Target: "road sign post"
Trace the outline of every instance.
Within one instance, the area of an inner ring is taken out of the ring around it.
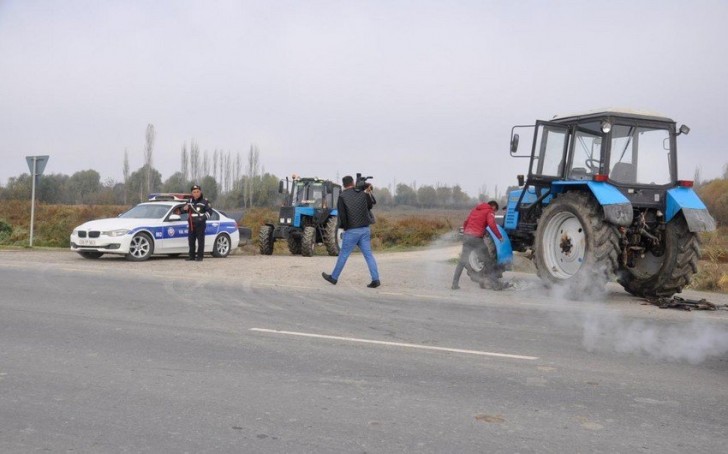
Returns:
[[[43,156],[26,156],[26,160],[28,164],[31,174],[32,185],[31,196],[31,217],[30,224],[29,247],[33,247],[34,219],[35,189],[37,177],[41,175],[49,158],[48,154]]]

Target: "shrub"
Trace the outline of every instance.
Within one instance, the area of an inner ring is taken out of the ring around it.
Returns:
[[[13,229],[11,225],[3,220],[0,220],[0,243],[6,243],[12,234]]]

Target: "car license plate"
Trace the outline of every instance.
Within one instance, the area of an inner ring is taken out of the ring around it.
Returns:
[[[86,246],[95,246],[96,244],[96,240],[90,239],[79,239],[79,245]]]

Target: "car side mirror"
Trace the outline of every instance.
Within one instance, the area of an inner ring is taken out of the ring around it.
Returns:
[[[181,216],[177,214],[171,214],[169,217],[169,221],[179,221],[181,220]]]

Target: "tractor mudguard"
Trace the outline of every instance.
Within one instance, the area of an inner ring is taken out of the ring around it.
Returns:
[[[614,186],[606,182],[586,181],[553,181],[552,191],[557,194],[565,191],[566,187],[587,186],[603,209],[606,221],[612,224],[622,226],[630,226],[633,220],[633,211],[631,202]]]
[[[502,226],[498,225],[498,229],[503,239],[499,240],[489,227],[485,227],[487,231],[496,246],[497,260],[498,265],[506,266],[506,269],[510,269],[513,258],[513,252],[510,240],[506,232]]]
[[[689,231],[694,233],[708,231],[713,231],[717,228],[715,221],[698,195],[694,192],[692,188],[684,187],[677,187],[667,191],[665,220],[668,222],[681,210],[687,223]]]

